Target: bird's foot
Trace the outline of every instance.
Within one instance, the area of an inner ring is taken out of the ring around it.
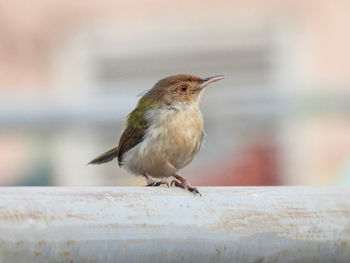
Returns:
[[[152,187],[156,187],[159,186],[163,184],[168,186],[169,188],[169,183],[165,180],[155,180],[146,175],[145,174],[146,180],[146,184],[147,182],[146,186],[150,187],[154,186]]]
[[[149,182],[148,181],[146,186],[156,186],[154,187],[159,186],[163,184],[168,186],[166,187],[169,187],[169,183],[167,181],[163,180],[157,181],[158,180],[153,180]]]
[[[175,174],[176,175],[172,175],[178,180],[172,180],[171,184],[170,184],[171,186],[174,185],[181,188],[186,189],[191,192],[195,194],[200,194],[198,195],[202,196],[196,187],[191,186],[184,178],[180,176]]]

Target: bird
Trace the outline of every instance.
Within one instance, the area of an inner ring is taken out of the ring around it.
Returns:
[[[204,89],[210,84],[224,78],[224,76],[220,75],[204,78],[189,74],[178,74],[166,77],[160,80],[140,98],[135,109],[127,116],[123,131],[117,146],[100,155],[87,164],[100,164],[112,161],[117,158],[119,166],[127,170],[133,174],[143,176],[146,180],[146,186],[159,186],[164,184],[170,186],[165,178],[174,177],[170,185],[185,189],[196,194],[200,192],[194,187],[184,178],[176,173],[191,162],[200,150],[204,137],[204,124],[202,115],[199,106]]]

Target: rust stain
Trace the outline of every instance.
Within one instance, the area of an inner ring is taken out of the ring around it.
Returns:
[[[342,241],[340,245],[343,247],[349,246],[350,244],[348,242],[344,241],[343,242]]]
[[[15,244],[18,246],[24,245],[24,241],[19,241]]]
[[[350,235],[350,223],[346,225],[344,230],[344,234],[345,233],[349,235]],[[350,222],[350,217],[349,220]]]
[[[68,251],[64,251],[63,254],[65,256],[70,256],[70,252]]]
[[[38,220],[42,218],[42,215],[39,213],[27,213],[29,214],[18,213],[14,212],[16,213],[10,212],[12,213],[3,212],[5,213],[0,214],[0,220],[3,221],[10,221],[16,223],[30,219],[34,220]]]
[[[62,196],[67,196],[69,195],[71,199],[78,199],[84,202],[91,202],[91,200],[96,201],[104,200],[107,201],[112,201],[105,197],[108,197],[114,200],[111,202],[118,202],[131,198],[135,199],[139,199],[139,194],[130,192],[124,193],[113,192],[107,191],[103,191],[99,192],[93,192],[81,193],[83,192],[71,194],[67,193],[61,193]],[[57,195],[60,193],[54,193]]]
[[[68,242],[67,240],[67,245],[70,246],[75,242],[73,240],[69,240]]]
[[[49,216],[46,214],[42,212],[36,212],[23,213],[16,211],[15,212],[11,211],[12,212],[3,211],[0,215],[0,221],[5,221],[10,222],[14,224],[18,224],[30,221],[32,223],[40,222],[44,222],[48,227],[50,223],[55,220],[59,220],[61,218],[58,216]]]
[[[35,256],[38,257],[42,255],[42,253],[40,252],[35,252]]]
[[[94,218],[90,218],[82,215],[69,213],[67,214],[66,215],[67,218],[71,218],[85,220],[91,219],[91,220]]]
[[[312,211],[300,208],[292,211],[288,209],[277,211],[279,212],[271,212],[248,210],[229,210],[221,214],[220,219],[210,224],[204,226],[211,231],[223,231],[227,233],[242,235],[248,235],[260,232],[276,232],[278,235],[294,239],[303,240],[314,240],[316,237],[321,239],[323,234],[326,239],[327,237],[327,233],[319,232],[318,229],[311,228],[311,230],[306,232],[298,232],[302,226],[314,226],[313,221],[315,219],[330,218],[350,218],[350,211],[342,210]],[[345,227],[343,234],[350,230]]]

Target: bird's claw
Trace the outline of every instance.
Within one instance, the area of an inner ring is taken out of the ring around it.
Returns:
[[[148,181],[146,186],[149,187],[155,187],[159,186],[163,184],[167,185],[167,187],[169,187],[169,183],[167,181],[163,180],[159,181],[155,180],[150,180],[152,181]]]
[[[191,192],[195,194],[200,194],[198,195],[203,196],[201,194],[196,187],[188,186],[187,189]]]
[[[172,186],[175,185],[173,186],[179,187],[185,189],[186,189],[192,193],[196,194],[200,194],[198,195],[202,196],[201,194],[196,187],[192,187],[191,185],[186,182],[187,183],[181,183],[176,180],[172,180],[170,185]]]

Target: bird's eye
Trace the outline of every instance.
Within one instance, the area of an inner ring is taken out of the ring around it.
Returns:
[[[180,89],[182,92],[186,92],[188,88],[186,85],[184,85],[180,87]]]

